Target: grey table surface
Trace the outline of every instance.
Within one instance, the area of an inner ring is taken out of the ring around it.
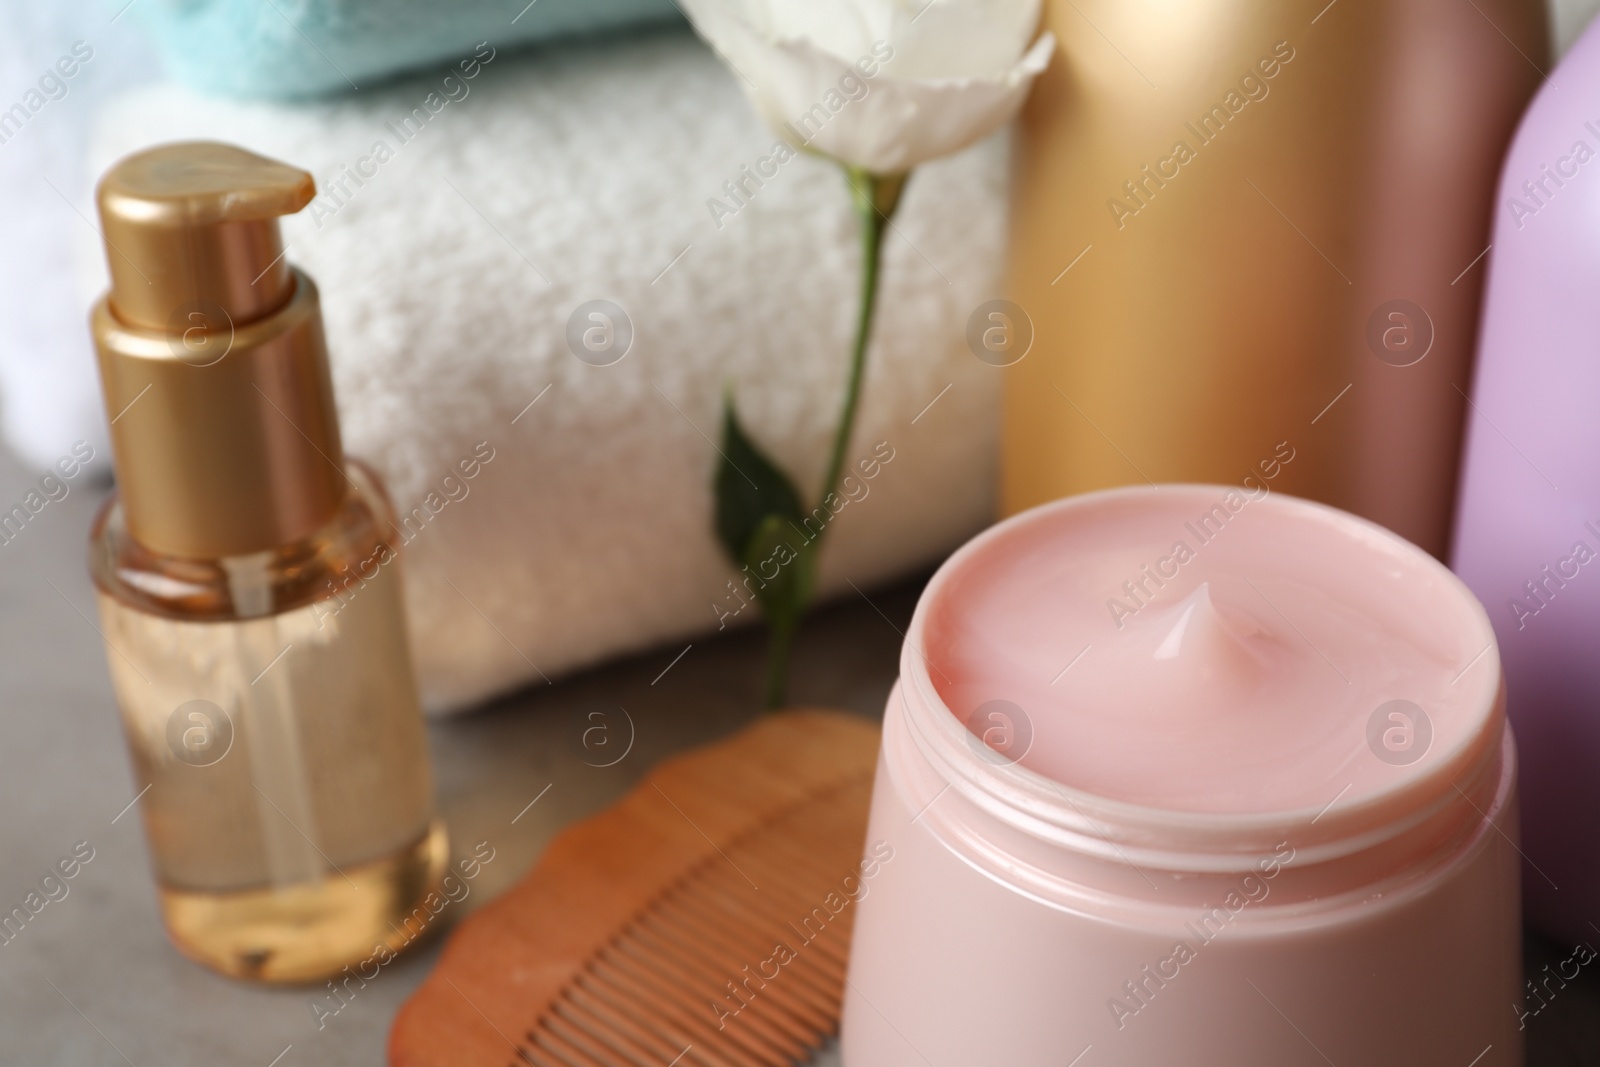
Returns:
[[[66,499],[51,503],[0,551],[0,911],[9,911],[76,842],[87,841],[95,853],[61,900],[50,903],[0,950],[0,1064],[100,1067],[298,1067],[303,1064],[382,1065],[389,1026],[399,1005],[427,974],[441,949],[438,937],[388,966],[320,1029],[310,1008],[315,989],[258,987],[222,979],[180,957],[162,934],[139,819],[128,807],[137,795],[112,700],[84,559],[86,531],[105,490],[78,484]],[[683,646],[658,649],[507,697],[482,710],[429,727],[440,805],[458,851],[485,840],[496,850],[456,917],[507,888],[528,870],[557,830],[615,800],[665,755],[727,735],[755,716],[764,646],[759,632],[741,631],[701,640],[674,663]],[[795,653],[794,702],[843,708],[878,717],[896,672],[900,641],[921,583],[913,580],[820,610],[810,618]],[[1527,1025],[1531,1067],[1600,1064],[1600,978],[1590,968],[1560,990]],[[588,765],[579,740],[592,712],[626,708],[637,727],[628,757],[608,769]],[[19,500],[39,475],[0,450],[0,507]],[[1567,957],[1571,949],[1528,937],[1528,976]],[[831,1049],[816,1062],[838,1064]]]

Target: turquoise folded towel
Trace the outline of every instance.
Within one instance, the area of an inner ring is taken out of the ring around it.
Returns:
[[[671,0],[441,0],[144,0],[131,8],[150,32],[172,77],[194,88],[239,97],[290,99],[353,90],[405,70],[470,58],[480,42],[497,49],[560,37],[675,22],[683,18]]]

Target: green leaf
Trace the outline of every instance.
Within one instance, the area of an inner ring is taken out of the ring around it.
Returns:
[[[752,545],[757,534],[770,519],[793,520],[798,526],[802,511],[799,496],[792,482],[760,449],[748,436],[737,418],[731,393],[725,397],[721,457],[714,479],[716,533],[730,559],[738,566],[749,564]]]
[[[805,531],[799,494],[786,474],[773,463],[750,438],[739,421],[731,394],[725,397],[721,457],[714,479],[716,533],[730,559],[743,570],[746,587],[752,589],[772,632],[765,700],[768,707],[777,708],[784,702],[790,646],[814,584],[816,551],[815,536]]]
[[[797,624],[810,595],[815,573],[815,551],[804,535],[789,518],[773,514],[765,517],[748,544],[742,562],[751,578],[756,596],[768,621],[781,629],[791,630]]]

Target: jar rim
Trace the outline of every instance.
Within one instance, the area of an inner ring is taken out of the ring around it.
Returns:
[[[929,615],[948,587],[971,561],[1022,527],[1115,500],[1166,496],[1176,491],[1204,494],[1236,492],[1238,487],[1193,483],[1112,488],[1058,500],[1016,514],[983,531],[949,556],[924,587],[902,645],[900,697],[912,740],[937,773],[976,805],[1020,831],[1086,852],[1100,853],[1109,848],[1126,860],[1133,849],[1168,870],[1231,871],[1240,860],[1256,858],[1291,837],[1303,857],[1321,859],[1362,851],[1408,831],[1463,796],[1478,809],[1492,800],[1504,723],[1504,703],[1498,647],[1486,612],[1467,586],[1434,557],[1377,524],[1323,504],[1275,492],[1255,505],[1289,509],[1326,521],[1358,525],[1411,556],[1424,571],[1442,579],[1470,615],[1486,646],[1476,665],[1487,672],[1474,682],[1481,696],[1478,729],[1465,731],[1450,747],[1413,766],[1413,771],[1346,803],[1246,812],[1195,811],[1118,799],[1050,778],[1017,762],[982,758],[969,730],[937,690],[924,647]]]

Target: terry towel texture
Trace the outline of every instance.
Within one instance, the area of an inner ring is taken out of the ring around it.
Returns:
[[[484,40],[499,48],[573,34],[610,32],[642,25],[682,20],[672,0],[298,0],[145,0],[131,12],[148,29],[170,75],[194,88],[244,97],[297,98],[364,87],[400,71],[442,61]]]
[[[167,139],[226,139],[313,171],[322,195],[286,225],[289,257],[320,284],[347,450],[379,468],[412,532],[403,552],[415,656],[428,708],[447,711],[622,651],[663,645],[663,665],[699,633],[756,619],[754,606],[733,617],[732,574],[711,534],[711,487],[722,390],[733,387],[748,427],[813,498],[838,408],[857,303],[858,231],[842,176],[832,164],[797,156],[736,203],[723,187],[771,153],[775,139],[752,114],[731,75],[690,35],[673,31],[619,45],[489,59],[459,99],[446,99],[441,73],[301,108],[207,99],[170,87],[140,88],[107,108],[90,154],[96,174],[124,153]],[[885,281],[853,459],[877,454],[882,466],[829,526],[822,589],[844,591],[931,564],[992,518],[999,373],[972,356],[963,337],[973,309],[998,294],[1005,211],[1004,138],[917,171],[886,246]],[[580,305],[601,298],[623,307],[634,331],[631,350],[609,367],[578,359],[569,346],[569,320]],[[86,300],[106,283],[99,251],[85,226]],[[477,459],[476,478],[461,478],[460,463]]]

